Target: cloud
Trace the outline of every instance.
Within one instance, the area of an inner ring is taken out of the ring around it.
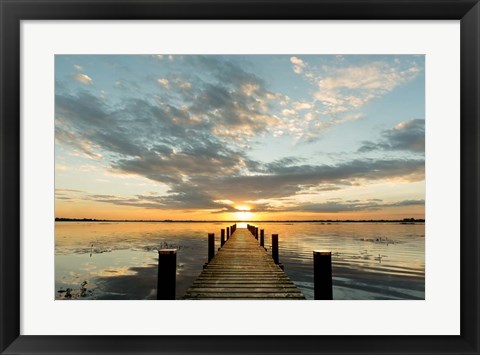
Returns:
[[[237,202],[274,199],[292,197],[299,194],[308,193],[315,189],[319,191],[329,191],[357,185],[359,181],[366,183],[377,180],[387,180],[396,179],[408,182],[424,180],[424,160],[399,160],[379,161],[367,160],[354,161],[334,166],[327,166],[297,165],[283,166],[281,161],[265,165],[259,164],[255,165],[258,171],[256,175],[236,174],[214,174],[210,176],[205,174],[191,175],[188,181],[175,183],[174,178],[170,183],[171,188],[169,192],[168,201],[170,205],[180,208],[193,208],[190,204],[190,196],[196,202],[200,201],[211,209],[215,206],[211,201],[232,200]],[[145,165],[142,175],[155,178],[150,173],[154,168],[150,165]],[[138,169],[136,173],[141,173]]]
[[[303,110],[310,109],[312,108],[312,104],[305,102],[296,102],[294,103],[293,104],[293,108],[298,111]]]
[[[229,210],[233,205],[226,202],[265,201],[256,208],[271,208],[269,200],[294,198],[299,195],[337,190],[382,180],[421,181],[424,177],[424,159],[353,160],[333,165],[313,165],[291,156],[268,163],[257,161],[248,156],[250,138],[264,134],[288,132],[309,138],[330,127],[360,117],[359,113],[347,113],[329,120],[318,118],[311,102],[303,101],[293,102],[291,107],[281,107],[291,116],[284,120],[271,113],[271,105],[290,100],[283,95],[270,91],[262,79],[231,62],[209,57],[187,56],[177,59],[193,66],[198,76],[186,77],[181,74],[175,77],[162,78],[158,85],[169,85],[169,91],[160,95],[131,96],[119,102],[108,102],[83,89],[75,93],[57,92],[55,99],[55,118],[56,142],[75,153],[93,159],[99,158],[117,174],[138,175],[168,187],[168,192],[162,196],[149,194],[126,197],[103,195],[90,195],[89,199],[104,203],[128,205],[149,208]],[[409,128],[408,124],[382,136],[398,145],[407,141],[401,135]],[[153,76],[149,78],[152,87],[158,76]],[[331,101],[338,107],[349,104]],[[126,86],[126,81],[119,79],[120,83]],[[300,65],[298,57],[293,64]],[[208,77],[201,76],[208,71]]]
[[[74,69],[79,71],[83,70],[83,67],[79,65],[74,65],[74,67],[73,65]]]
[[[294,56],[290,58],[290,60],[293,65],[293,71],[297,74],[301,74],[306,66],[306,63],[301,59],[297,57]]]
[[[218,122],[194,121],[191,115],[209,112],[214,107],[227,111],[232,92],[221,88],[205,87],[212,95],[197,100],[197,105],[206,105],[195,112],[166,103],[155,105],[145,100],[135,99],[126,101],[123,106],[114,110],[104,102],[86,92],[81,92],[74,96],[56,95],[56,138],[62,145],[68,145],[94,159],[100,154],[117,174],[133,174],[170,186],[165,196],[145,196],[129,199],[101,196],[96,196],[95,200],[99,202],[138,206],[148,208],[190,209],[224,209],[230,206],[225,200],[238,202],[284,198],[316,192],[337,190],[368,181],[397,179],[404,181],[419,181],[424,179],[424,159],[355,160],[335,165],[310,165],[295,157],[287,157],[268,163],[264,163],[250,159],[241,147],[223,142],[223,136],[211,134],[218,126]],[[221,123],[230,127],[246,125],[254,130],[257,122],[243,121],[243,117],[234,116]]]
[[[110,112],[106,103],[89,93],[85,92],[80,92],[77,96],[65,95],[56,95],[55,102],[55,120],[56,140],[63,144],[71,146],[92,157],[100,157],[104,151],[124,155],[131,155],[136,156],[143,152],[136,139],[132,139],[131,133],[132,127],[128,127],[131,122],[123,113]]]
[[[415,64],[404,67],[397,63],[390,63],[378,61],[362,65],[355,65],[343,67],[326,67],[324,70],[325,74],[320,75],[316,78],[318,89],[314,96],[319,101],[324,105],[325,114],[330,114],[343,111],[360,108],[368,102],[374,99],[382,96],[400,86],[416,78],[420,72],[420,67]]]
[[[183,196],[173,198],[173,196],[165,196],[137,195],[133,197],[125,197],[109,195],[88,195],[84,196],[85,200],[124,206],[131,206],[152,209],[189,209],[194,210],[198,209],[209,210],[214,214],[238,211],[233,202],[229,200],[210,200],[209,196],[198,191],[188,196],[188,200]],[[254,213],[263,212],[273,212],[275,213],[286,212],[335,213],[382,210],[388,208],[424,206],[426,202],[422,199],[412,200],[402,200],[384,203],[370,200],[363,201],[359,200],[345,201],[341,199],[329,199],[328,201],[319,203],[288,203],[275,206],[271,203],[266,202],[260,203],[249,202],[251,208],[249,211]],[[73,200],[74,198],[66,196],[58,196],[57,199],[68,200]]]
[[[266,92],[258,90],[254,93],[250,91],[241,90],[235,90],[221,84],[214,85],[210,84],[204,84],[196,93],[195,98],[188,110],[197,117],[202,117],[210,122],[214,122],[215,126],[211,133],[222,136],[231,138],[244,140],[245,137],[252,136],[267,130],[271,127],[279,123],[279,119],[267,113],[269,108],[268,99],[265,99]]]
[[[91,85],[93,84],[93,80],[89,76],[85,74],[80,74],[80,73],[78,74],[73,74],[72,77],[83,84],[87,85]]]
[[[284,109],[283,111],[282,109],[282,114],[287,116],[291,116],[296,114],[296,111],[291,109]]]
[[[381,135],[382,137],[378,142],[366,141],[363,144],[358,150],[360,152],[369,152],[377,150],[384,150],[391,151],[395,150],[404,151],[408,151],[416,153],[425,153],[425,121],[422,119],[411,119],[406,121],[401,122],[393,128],[388,130],[383,131]]]
[[[85,200],[124,206],[131,206],[152,209],[168,209],[172,210],[179,209],[190,209],[195,210],[199,209],[210,210],[214,210],[231,209],[230,204],[224,201],[212,201],[209,196],[197,190],[187,195],[176,195],[172,194],[165,196],[139,195],[132,197],[127,197],[108,195],[86,195]]]
[[[179,86],[181,89],[186,90],[190,89],[192,86],[192,84],[188,82],[182,82],[184,83],[180,83]]]
[[[125,79],[119,79],[114,82],[114,87],[117,89],[128,92],[137,92],[140,90],[140,86],[136,81]]]
[[[57,194],[74,193],[82,193],[85,191],[73,189],[59,188],[55,188],[55,193]]]
[[[366,201],[355,200],[351,201],[329,201],[321,203],[309,204],[302,204],[285,209],[287,211],[311,212],[322,213],[330,213],[351,212],[364,211],[381,210],[387,208],[414,206],[424,206],[426,202],[422,199],[417,200],[404,200],[388,203],[383,203],[371,201],[370,200]]]
[[[170,85],[169,80],[168,80],[164,78],[161,78],[157,80],[158,83],[166,89],[169,89],[170,87]]]
[[[365,64],[350,64],[343,60],[337,60],[335,66],[323,65],[321,68],[309,65],[303,60],[297,57],[291,57],[290,61],[297,67],[295,71],[313,85],[313,92],[310,100],[291,102],[284,100],[278,102],[282,106],[281,113],[282,121],[276,125],[277,131],[293,136],[299,142],[310,142],[320,139],[325,132],[333,127],[362,118],[363,116],[361,109],[367,103],[383,96],[400,86],[412,81],[419,75],[421,68],[418,64],[398,60],[388,61],[376,61]]]
[[[79,199],[84,199],[85,195],[84,191],[74,189],[56,188],[55,189],[55,199],[57,200],[61,200],[64,202],[71,202],[75,201]]]

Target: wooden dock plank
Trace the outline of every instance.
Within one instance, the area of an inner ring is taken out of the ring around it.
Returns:
[[[238,228],[219,250],[185,294],[184,299],[255,299],[259,300],[276,299],[306,299],[303,295],[280,267],[276,265],[271,257],[247,229]]]

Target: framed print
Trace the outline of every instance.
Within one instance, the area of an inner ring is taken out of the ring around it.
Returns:
[[[425,352],[478,354],[478,135],[479,4],[475,1],[357,2],[305,1],[218,2],[2,1],[2,93],[1,348],[2,354],[45,353],[421,353]]]

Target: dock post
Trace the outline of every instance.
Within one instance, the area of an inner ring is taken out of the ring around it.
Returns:
[[[333,300],[332,276],[332,272],[331,251],[321,250],[313,250],[314,266],[314,300]]]
[[[158,251],[159,255],[158,262],[157,290],[157,300],[174,300],[176,291],[176,257],[177,249],[162,249]]]
[[[219,247],[223,247],[223,246],[225,243],[225,231],[223,228],[221,231],[221,246]]]
[[[208,262],[209,262],[213,259],[214,255],[215,238],[214,233],[208,233]]]
[[[278,239],[278,234],[272,234],[272,257],[275,263],[275,264],[279,264],[279,258]]]
[[[255,237],[258,241],[259,232],[258,234],[259,230],[257,226],[255,229]]]
[[[263,247],[264,247],[264,230],[262,230],[264,229],[260,230],[260,246]]]
[[[226,230],[227,236],[226,234],[227,240],[228,240],[230,236],[230,227],[227,227]]]

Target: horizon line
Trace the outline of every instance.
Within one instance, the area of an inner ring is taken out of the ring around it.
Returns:
[[[211,222],[220,223],[247,223],[276,222],[425,222],[425,219],[410,218],[396,219],[320,219],[298,220],[189,220],[161,219],[107,219],[85,218],[73,218],[55,217],[55,221],[63,221],[96,222],[161,222],[176,223],[180,222],[197,223],[213,223]]]

